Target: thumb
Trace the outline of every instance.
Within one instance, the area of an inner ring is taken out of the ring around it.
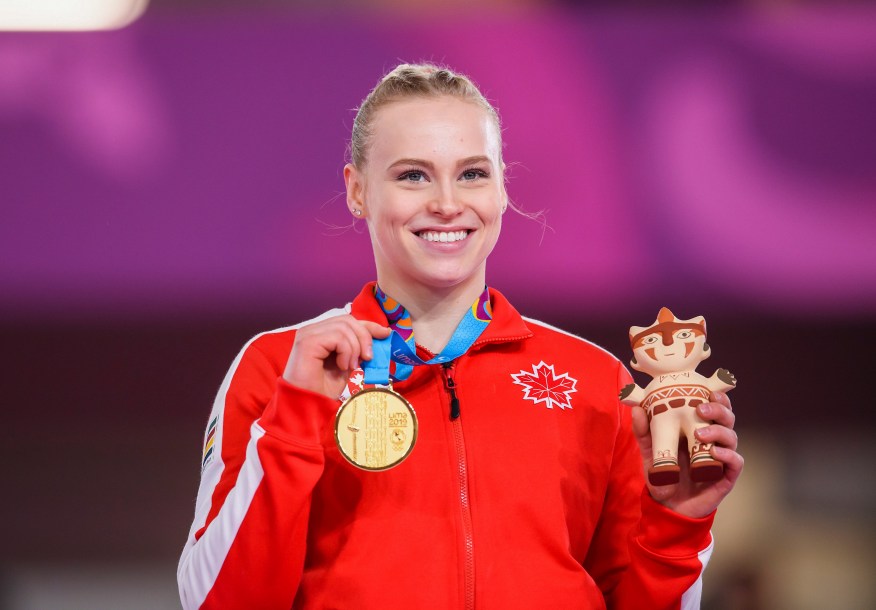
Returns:
[[[645,410],[637,406],[632,408],[632,429],[638,445],[643,462],[646,466],[650,464],[652,459],[652,443],[650,431],[650,425]]]
[[[632,428],[634,433],[637,438],[642,438],[650,435],[650,427],[645,410],[639,407],[632,407]]]
[[[383,339],[387,337],[392,333],[391,329],[387,327],[371,321],[362,321],[362,323],[373,338],[379,339]]]

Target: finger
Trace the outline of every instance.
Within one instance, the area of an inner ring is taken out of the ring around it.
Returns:
[[[727,409],[732,411],[732,405],[728,395],[724,392],[711,392],[710,399],[713,402],[717,402],[721,404],[727,408]]]
[[[372,334],[364,323],[350,316],[346,316],[343,321],[346,325],[351,333],[352,340],[356,342],[358,349],[357,359],[351,368],[357,368],[360,364],[360,360],[371,360],[373,356],[372,339]]]
[[[354,325],[362,347],[362,360],[370,361],[373,357],[373,339],[385,339],[392,333],[391,329],[376,323],[369,321],[354,320]]]
[[[373,356],[373,339],[386,339],[392,332],[391,328],[369,321],[357,321],[358,330],[361,334],[363,345],[367,345],[368,349],[368,356],[366,359],[370,360]]]
[[[710,453],[716,459],[724,464],[725,479],[733,486],[739,477],[744,467],[744,458],[736,451],[726,448],[718,446],[713,446]]]
[[[639,407],[632,407],[631,415],[632,417],[632,429],[637,441],[642,459],[646,465],[650,462],[652,455],[652,445],[650,431],[650,426],[645,411]]]
[[[351,371],[359,366],[359,359],[361,352],[361,347],[359,339],[353,327],[349,322],[339,321],[339,324],[332,330],[335,334],[333,338],[335,344],[334,347],[336,354],[336,361],[338,368],[344,371]]]
[[[710,421],[724,426],[731,429],[734,427],[736,418],[735,415],[728,405],[723,402],[718,401],[703,403],[697,406],[697,412],[702,419],[706,421]]]
[[[349,371],[349,362],[353,353],[354,349],[347,337],[343,336],[335,337],[333,348],[334,359],[330,357],[325,360],[328,365],[333,359],[335,368],[341,371]]]
[[[650,436],[650,426],[644,409],[637,407],[632,407],[632,426],[635,436],[640,438]]]
[[[387,338],[392,332],[390,328],[371,321],[359,321],[372,337],[379,339]]]
[[[694,433],[697,439],[705,443],[714,443],[732,450],[736,450],[738,446],[738,435],[734,430],[720,425],[712,425],[705,427],[696,429]]]

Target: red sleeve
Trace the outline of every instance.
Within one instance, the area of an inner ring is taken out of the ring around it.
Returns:
[[[651,498],[644,483],[644,470],[636,440],[632,431],[630,408],[618,403],[620,422],[612,463],[611,479],[608,486],[601,519],[584,566],[604,592],[608,608],[619,610],[671,610],[693,610],[699,608],[702,573],[712,549],[711,526],[714,514],[702,519],[688,518],[662,506]],[[619,364],[618,390],[632,381],[628,372]]]
[[[305,554],[311,491],[322,474],[324,462],[323,435],[337,406],[327,397],[292,386],[278,377],[278,364],[251,342],[238,356],[219,391],[205,438],[205,454],[194,522],[178,568],[178,581],[183,608],[290,608],[300,580]]]

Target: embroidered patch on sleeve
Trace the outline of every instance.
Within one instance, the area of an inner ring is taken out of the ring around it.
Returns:
[[[218,421],[218,416],[213,418],[208,427],[205,438],[202,462],[202,470],[213,458],[215,447],[215,438]]]
[[[533,365],[531,372],[522,370],[517,374],[511,374],[515,384],[522,386],[525,400],[532,400],[535,404],[544,403],[547,408],[551,409],[556,405],[561,409],[572,408],[570,395],[576,391],[577,380],[571,377],[566,373],[557,375],[553,365],[548,365],[542,361],[537,365]]]

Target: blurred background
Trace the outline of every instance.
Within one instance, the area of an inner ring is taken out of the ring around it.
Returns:
[[[510,195],[524,211],[544,212],[545,224],[510,213],[487,277],[525,313],[586,337],[629,360],[628,327],[651,323],[662,305],[681,317],[706,316],[714,355],[699,372],[726,366],[741,380],[732,394],[747,471],[716,519],[716,553],[705,575],[704,610],[876,608],[876,500],[873,350],[876,338],[876,7],[863,3],[774,1],[724,2],[551,2],[530,0],[369,2],[152,0],[140,19],[122,30],[86,33],[0,32],[0,413],[0,609],[158,609],[178,607],[174,570],[194,512],[203,429],[215,393],[238,348],[259,331],[295,323],[347,302],[374,273],[364,227],[351,226],[344,204],[342,170],[353,110],[382,74],[400,61],[435,60],[472,75],[503,115]]]

